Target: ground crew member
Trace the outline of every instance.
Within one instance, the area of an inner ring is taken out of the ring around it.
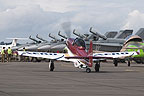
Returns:
[[[26,57],[25,56],[21,56],[21,61],[25,61],[26,59]],[[25,47],[23,47],[23,51],[26,51]]]
[[[12,50],[9,46],[7,52],[8,53],[7,56],[7,62],[10,62],[11,61],[12,51]]]
[[[5,47],[3,47],[1,51],[1,62],[5,62]]]
[[[23,47],[23,51],[26,51],[25,47]]]

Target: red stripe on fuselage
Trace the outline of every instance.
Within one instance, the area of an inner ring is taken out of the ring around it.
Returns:
[[[75,39],[69,38],[67,41],[67,46],[74,55],[77,56],[87,57],[88,55],[88,54],[85,49],[84,47],[80,47],[75,44],[73,44],[74,40]],[[81,60],[84,64],[84,60],[86,64],[89,65],[89,67],[92,67],[92,63],[91,65],[92,60],[89,62],[84,59],[80,59],[80,62]],[[91,59],[93,58],[88,58]],[[86,62],[87,62],[88,63],[86,63]]]

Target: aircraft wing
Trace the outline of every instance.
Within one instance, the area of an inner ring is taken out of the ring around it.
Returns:
[[[99,57],[109,59],[119,58],[124,59],[122,58],[130,57],[136,55],[140,54],[139,53],[134,51],[132,52],[109,52],[99,53],[95,53],[94,52],[93,57],[97,58],[95,57],[98,57],[101,58]]]
[[[86,57],[80,56],[70,56],[66,53],[55,53],[41,52],[36,52],[22,51],[18,51],[18,54],[22,56],[37,57],[51,59],[55,60],[68,61],[74,62],[73,58],[74,59],[110,59],[119,58],[124,59],[122,58],[130,57],[134,55],[136,55],[139,53],[137,52],[110,52],[98,53],[94,53],[92,56],[90,55]]]
[[[33,57],[44,58],[56,60],[67,61],[72,61],[70,60],[65,58],[65,56],[69,55],[65,53],[55,53],[41,52],[37,52],[23,51],[17,51],[18,53],[18,55],[25,56]]]
[[[85,57],[81,56],[69,56],[64,58],[69,59],[91,59],[89,58],[96,59],[107,59],[105,58],[113,59],[110,57],[98,56],[89,56]]]
[[[17,51],[18,53],[18,55],[25,56],[33,57],[44,58],[56,60],[67,61],[69,61],[74,62],[75,60],[73,59],[91,59],[89,58],[97,59],[104,58],[106,57],[96,56],[98,57],[90,56],[85,57],[81,56],[69,56],[69,54],[65,53],[55,53],[41,52],[37,52],[23,51]]]
[[[89,58],[96,59],[111,59],[118,58],[123,59],[127,57],[130,57],[134,55],[138,55],[139,53],[134,51],[132,52],[111,52],[97,53],[93,53],[92,57],[91,55],[90,55],[86,57],[78,56],[69,56],[64,58],[71,59],[91,59]]]

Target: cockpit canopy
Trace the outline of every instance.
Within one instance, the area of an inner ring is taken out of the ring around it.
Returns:
[[[136,42],[143,42],[142,38],[141,37],[137,35],[132,35],[134,36],[130,36],[125,40],[127,41],[123,44],[125,45],[129,42],[133,41]]]
[[[79,38],[77,38],[75,39],[73,44],[75,44],[79,47],[81,47],[85,48],[86,47],[85,44],[84,40]]]

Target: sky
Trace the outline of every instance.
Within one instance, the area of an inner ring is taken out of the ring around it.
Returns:
[[[39,36],[44,38],[48,40],[51,40],[48,36],[49,33],[58,37],[57,35],[58,31],[61,31],[63,35],[64,33],[65,35],[65,31],[70,31],[71,33],[74,28],[79,33],[90,33],[89,30],[90,27],[93,27],[94,31],[96,31],[102,34],[109,31],[118,31],[126,29],[133,29],[135,34],[139,29],[140,28],[144,28],[144,6],[143,8],[144,1],[142,0],[0,0],[0,41],[5,41],[7,37],[8,38],[13,38],[17,37],[22,38],[28,38],[30,35],[35,38],[36,35],[39,34]]]

